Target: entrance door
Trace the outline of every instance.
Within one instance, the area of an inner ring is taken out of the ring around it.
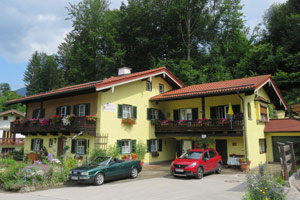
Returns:
[[[216,140],[216,149],[219,154],[222,158],[223,164],[225,164],[226,166],[227,162],[227,158],[228,160],[227,153],[227,140]]]
[[[64,147],[66,144],[66,138],[64,137],[62,137],[58,139],[58,156],[60,156],[64,154]]]

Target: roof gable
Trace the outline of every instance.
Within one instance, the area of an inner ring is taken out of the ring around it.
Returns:
[[[3,112],[0,112],[0,116],[8,115],[9,114],[14,115],[15,114],[20,116],[25,117],[25,114],[18,111],[14,109],[6,111]]]

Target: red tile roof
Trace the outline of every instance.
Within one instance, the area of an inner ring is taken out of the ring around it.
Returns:
[[[6,111],[3,112],[0,112],[0,116],[6,115],[9,114],[17,114],[21,116],[25,117],[25,114],[18,111],[14,109]]]
[[[140,72],[134,73],[127,75],[114,77],[106,79],[96,85],[97,90],[100,90],[108,88],[113,86],[122,84],[133,81],[145,78],[149,76],[158,75],[165,73],[167,75],[180,87],[184,87],[184,84],[179,80],[165,67],[160,67],[162,68],[158,68]]]
[[[246,78],[237,79],[217,82],[208,83],[196,85],[189,86],[179,89],[167,92],[164,93],[151,98],[152,101],[159,100],[165,100],[188,97],[206,95],[218,93],[227,93],[237,91],[250,90],[254,90],[258,88],[264,83],[271,78],[271,75],[261,75],[263,76],[258,76]]]
[[[12,104],[24,102],[27,102],[31,100],[38,99],[45,97],[53,96],[78,91],[94,88],[98,90],[104,89],[108,87],[111,87],[117,85],[124,84],[128,82],[137,80],[145,78],[149,76],[153,76],[160,75],[165,73],[167,77],[168,75],[178,86],[179,87],[184,87],[184,84],[180,81],[169,71],[168,71],[166,67],[160,67],[162,68],[158,68],[140,72],[134,73],[127,75],[114,77],[106,79],[102,81],[96,81],[75,85],[66,87],[55,90],[50,91],[32,95],[30,96],[25,97],[12,100],[5,102],[8,104]]]
[[[275,132],[299,132],[300,134],[300,119],[297,120],[293,119],[271,119],[266,125],[264,131],[264,132],[268,133]]]
[[[36,94],[29,96],[24,97],[12,100],[6,102],[7,104],[11,104],[23,102],[29,101],[35,99],[37,99],[48,96],[53,96],[65,93],[72,92],[76,91],[83,90],[95,87],[98,81],[92,81],[94,82],[90,82],[76,85],[65,87],[58,89],[46,92]]]

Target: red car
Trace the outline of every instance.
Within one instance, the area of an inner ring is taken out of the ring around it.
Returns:
[[[212,149],[194,149],[188,151],[172,162],[171,167],[171,174],[174,176],[192,176],[198,179],[201,179],[205,173],[215,172],[219,174],[221,173],[222,169],[222,159],[220,155],[218,154],[216,150]]]

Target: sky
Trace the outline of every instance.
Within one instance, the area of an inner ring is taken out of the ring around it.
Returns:
[[[72,24],[69,20],[65,20],[68,16],[67,8],[69,3],[76,4],[81,0],[2,0],[0,8],[0,83],[6,82],[10,84],[12,90],[15,90],[24,87],[25,83],[23,82],[24,74],[29,60],[34,51],[45,52],[48,54],[56,54],[58,46],[63,40],[67,33],[72,30]],[[282,3],[287,0],[241,0],[241,4],[244,5],[243,10],[247,26],[253,29],[258,23],[262,23],[262,17],[265,11],[274,3]],[[119,8],[122,1],[126,2],[128,0],[111,0],[110,8],[112,9]]]

